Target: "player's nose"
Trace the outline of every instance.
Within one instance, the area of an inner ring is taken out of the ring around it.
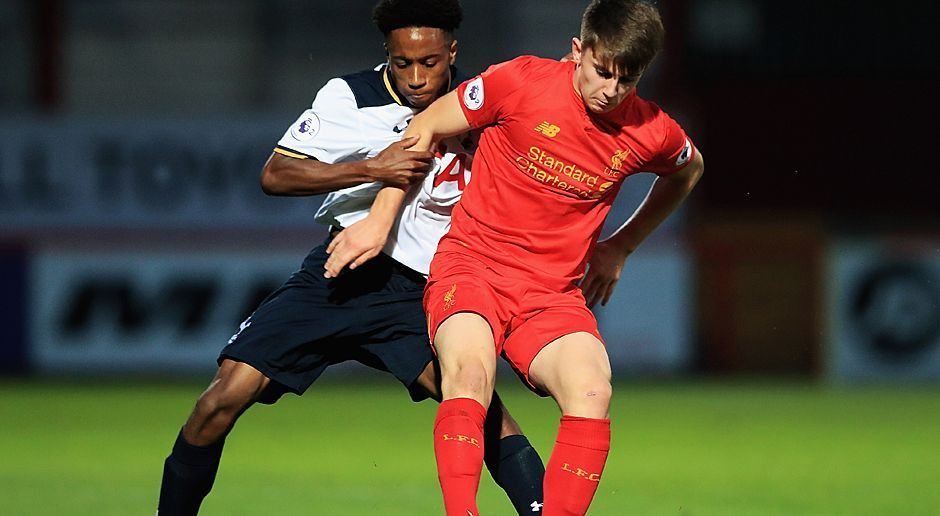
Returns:
[[[615,76],[609,80],[604,85],[604,94],[610,97],[617,97],[617,92],[620,88],[620,80]]]
[[[409,87],[412,89],[417,90],[425,86],[427,82],[427,78],[418,67],[413,68],[411,76],[409,78]]]
[[[617,97],[619,93],[620,85],[619,80],[615,77],[605,82],[603,91],[604,95],[608,98],[612,98]]]

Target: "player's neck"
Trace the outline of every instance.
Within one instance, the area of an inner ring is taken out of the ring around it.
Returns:
[[[595,115],[593,114],[586,103],[580,90],[579,84],[580,80],[580,75],[582,68],[581,64],[576,64],[571,75],[572,77],[571,85],[573,93],[579,104],[583,115],[589,118]]]
[[[572,74],[572,78],[571,85],[574,92],[577,98],[581,100],[582,104],[584,100],[582,95],[580,91],[579,84],[580,77],[581,67],[580,65],[576,65]]]

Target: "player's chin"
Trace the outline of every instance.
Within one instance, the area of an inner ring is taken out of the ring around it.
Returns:
[[[423,94],[419,95],[411,95],[407,96],[409,103],[416,108],[423,109],[429,106],[435,99],[434,95],[430,94]]]
[[[603,114],[608,113],[612,111],[616,108],[617,104],[609,103],[605,103],[594,101],[588,104],[589,109],[596,114]]]

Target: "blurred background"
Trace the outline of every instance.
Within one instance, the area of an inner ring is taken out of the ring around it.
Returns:
[[[620,474],[662,484],[648,499],[684,499],[701,514],[927,514],[936,504],[915,505],[940,469],[923,447],[940,432],[940,170],[936,146],[940,87],[939,3],[931,1],[661,0],[668,45],[638,88],[680,122],[706,157],[706,175],[686,204],[630,258],[611,304],[596,311],[618,381],[653,382],[649,389],[627,390],[624,412],[656,414],[639,436],[659,435],[677,453],[672,468],[698,457],[677,479],[637,445]],[[135,499],[110,510],[115,515],[154,501],[160,465],[186,412],[214,371],[217,353],[249,312],[288,276],[326,233],[311,220],[320,199],[265,198],[258,184],[261,168],[279,138],[329,78],[374,66],[384,60],[381,36],[371,23],[372,0],[321,1],[271,0],[0,0],[0,370],[0,414],[22,417],[0,444],[4,457],[42,430],[56,440],[78,420],[45,404],[84,384],[88,398],[109,401],[88,413],[107,421],[139,416],[161,432],[147,440],[146,467],[118,469],[135,483]],[[558,58],[568,51],[587,0],[464,0],[465,20],[458,33],[458,65],[467,75],[523,53]],[[753,463],[733,463],[723,477],[702,436],[728,437],[728,421],[744,429],[753,414],[774,422],[752,423],[792,446],[738,440],[713,453],[729,457],[748,445]],[[629,180],[612,213],[608,231],[624,220],[642,199],[653,178],[646,173]],[[364,367],[342,367],[333,377],[373,393],[391,387],[402,411],[408,403],[390,380],[376,387]],[[790,473],[792,491],[778,495],[779,505],[740,500],[740,488],[760,493]],[[916,476],[893,483],[894,498],[872,502],[868,483],[881,474]],[[0,472],[9,493],[45,492],[18,468]],[[598,514],[622,514],[623,499],[599,493]],[[705,482],[723,483],[732,493],[716,501],[695,490]],[[634,514],[676,513],[675,506],[631,505]],[[845,450],[835,443],[866,427],[871,433]],[[807,471],[825,472],[831,483],[802,484]],[[433,459],[422,456],[421,464],[434,494]],[[181,385],[168,400],[156,401],[160,385]],[[75,469],[73,483],[85,488],[88,470]],[[794,423],[806,423],[805,433],[778,433]],[[540,447],[547,458],[552,439],[548,428]],[[230,470],[228,497],[240,496]],[[850,481],[849,470],[872,472]],[[643,492],[631,491],[627,499],[643,501]],[[68,470],[60,460],[45,469]],[[343,491],[330,485],[323,498]],[[799,505],[815,496],[820,506]]]
[[[370,22],[372,0],[327,2],[233,0],[192,2],[168,0],[3,0],[0,5],[0,273],[3,328],[0,367],[7,374],[211,373],[217,352],[247,313],[288,275],[325,231],[311,222],[319,199],[265,198],[258,186],[259,172],[273,145],[329,78],[369,67],[383,61],[382,37]],[[685,208],[631,258],[612,304],[597,311],[616,368],[627,375],[707,373],[777,374],[837,380],[915,381],[940,379],[940,184],[935,150],[940,49],[932,35],[940,10],[934,1],[842,2],[731,0],[660,1],[668,32],[667,47],[641,85],[639,94],[655,100],[680,121],[707,158],[708,173]],[[466,1],[457,64],[468,74],[523,53],[562,56],[579,30],[581,0]],[[640,176],[629,182],[608,226],[622,222],[644,195],[652,178]]]

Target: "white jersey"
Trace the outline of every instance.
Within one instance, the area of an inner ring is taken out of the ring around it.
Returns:
[[[332,164],[371,158],[400,139],[409,122],[418,111],[408,105],[394,87],[384,64],[374,69],[330,80],[317,94],[310,109],[306,110],[281,138],[275,151],[294,158],[312,158]],[[472,152],[476,143],[467,136],[461,139],[451,138],[440,143],[435,164],[421,185],[416,185],[409,191],[383,252],[408,267],[427,276],[430,262],[440,239],[450,228],[451,212],[471,175]],[[367,183],[329,193],[314,217],[318,223],[346,227],[361,220],[368,214],[374,199],[383,186],[379,183]],[[455,71],[451,87],[458,85]]]

